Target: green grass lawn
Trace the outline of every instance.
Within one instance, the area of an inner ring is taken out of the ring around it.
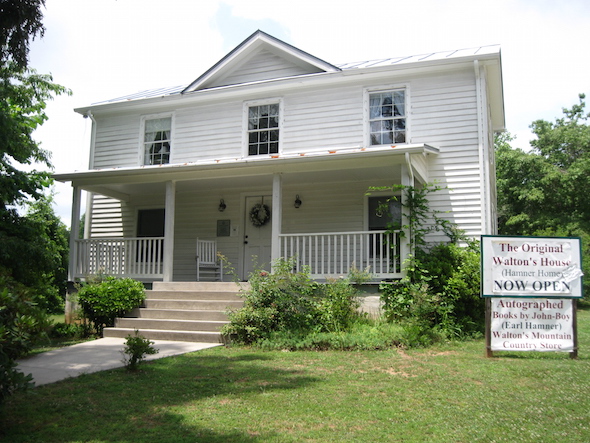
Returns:
[[[578,316],[580,352],[576,361],[561,353],[502,353],[493,358],[484,357],[484,340],[450,344],[426,349],[350,352],[265,352],[242,348],[217,348],[146,363],[138,374],[132,374],[120,369],[82,376],[15,395],[4,405],[0,420],[0,440],[10,442],[74,442],[78,441],[113,442],[222,442],[429,441],[452,442],[495,441],[590,442],[590,310],[582,310]]]

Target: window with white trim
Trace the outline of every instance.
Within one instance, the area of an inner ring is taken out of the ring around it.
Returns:
[[[170,163],[171,135],[171,131],[172,121],[171,117],[164,118],[146,119],[145,122],[143,143],[144,151],[144,165],[158,165]]]
[[[280,114],[280,103],[276,103],[248,106],[247,137],[248,155],[277,154],[279,150]]]
[[[369,119],[370,145],[382,145],[402,143],[406,143],[406,103],[405,90],[400,89],[395,90],[379,91],[369,93]]]

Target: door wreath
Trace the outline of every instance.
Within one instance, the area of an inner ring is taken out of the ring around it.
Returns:
[[[252,224],[256,227],[260,227],[266,224],[270,220],[271,214],[269,206],[265,204],[261,203],[256,203],[250,211],[250,220]]]

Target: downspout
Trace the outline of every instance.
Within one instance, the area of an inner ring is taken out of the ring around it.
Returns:
[[[482,214],[482,234],[491,234],[491,229],[490,198],[489,191],[489,163],[487,155],[485,136],[486,132],[486,110],[485,105],[486,101],[484,97],[485,91],[485,86],[481,71],[482,68],[478,60],[474,60],[474,67],[476,83],[477,114],[478,130],[478,147],[481,188],[480,193],[483,205]]]
[[[91,111],[89,109],[84,116],[84,118],[88,118],[92,121],[91,136],[90,144],[89,163],[89,170],[94,169],[94,160],[96,137],[96,121]],[[91,221],[91,217],[92,205],[94,193],[89,192],[87,196],[86,203],[85,221],[84,230],[84,239],[90,238]]]

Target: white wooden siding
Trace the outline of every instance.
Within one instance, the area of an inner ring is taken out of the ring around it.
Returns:
[[[137,166],[139,161],[140,125],[140,118],[137,114],[133,116],[119,116],[111,118],[103,118],[97,119],[97,125],[94,161],[94,168],[99,169],[119,167]]]
[[[287,61],[283,58],[276,55],[267,50],[262,50],[246,63],[235,70],[228,76],[207,85],[207,88],[272,79],[301,75],[320,71],[317,69],[312,70],[303,68]]]
[[[198,108],[181,109],[176,115],[175,127],[173,131],[174,142],[171,149],[176,163],[184,163],[199,160],[230,158],[241,156],[242,148],[242,102],[232,102],[219,105],[210,105]]]
[[[342,88],[327,88],[320,91],[308,91],[296,94],[286,95],[284,102],[285,113],[282,139],[284,153],[297,153],[337,147],[360,147],[363,142],[363,101],[362,88],[357,86]]]
[[[124,237],[123,226],[123,214],[121,202],[96,194],[91,194],[93,210],[90,215],[90,238],[101,237]]]

